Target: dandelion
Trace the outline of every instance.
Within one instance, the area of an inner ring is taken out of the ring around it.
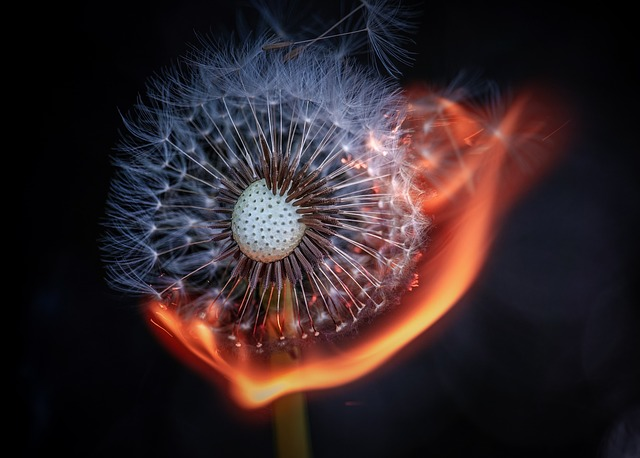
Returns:
[[[354,10],[361,19],[345,21],[310,36],[289,33],[273,12],[261,15],[268,24],[251,35],[204,41],[204,46],[149,83],[147,94],[124,119],[125,131],[114,162],[117,169],[107,202],[106,234],[102,244],[110,284],[118,290],[154,298],[186,319],[197,317],[232,346],[243,346],[261,352],[274,346],[298,345],[356,331],[359,325],[398,303],[400,296],[415,283],[415,266],[426,245],[429,221],[421,212],[422,191],[416,185],[417,170],[406,159],[403,125],[407,105],[397,83],[394,62],[407,60],[400,47],[399,31],[411,29],[406,11],[376,0],[364,2]],[[366,35],[382,66],[359,62],[355,57],[362,48],[361,34]]]

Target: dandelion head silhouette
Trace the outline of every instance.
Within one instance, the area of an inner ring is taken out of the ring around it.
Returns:
[[[411,29],[411,11],[377,0],[358,3],[344,21],[313,33],[289,33],[273,12],[259,5],[265,23],[250,36],[230,36],[220,41],[210,41],[150,83],[146,94],[124,120],[126,130],[114,160],[117,169],[107,203],[106,234],[102,244],[111,285],[116,289],[151,298],[185,319],[198,318],[228,345],[266,352],[274,346],[304,345],[356,329],[362,322],[395,305],[414,280],[416,264],[427,245],[428,220],[419,204],[425,191],[418,186],[416,166],[407,160],[403,126],[407,104],[398,86],[396,64],[407,60],[402,32]],[[376,59],[368,64],[353,58],[368,46]]]

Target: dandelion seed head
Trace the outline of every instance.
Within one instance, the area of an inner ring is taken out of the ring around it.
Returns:
[[[420,191],[406,156],[402,125],[407,105],[395,80],[381,75],[375,67],[362,65],[349,56],[358,52],[343,41],[336,47],[322,40],[302,45],[274,45],[272,31],[261,34],[204,42],[202,47],[149,83],[147,95],[124,118],[125,130],[115,162],[117,171],[107,203],[106,233],[102,244],[110,284],[118,290],[155,297],[185,318],[198,317],[233,346],[248,346],[265,352],[273,345],[314,341],[319,336],[331,337],[349,331],[384,308],[393,307],[415,281],[414,268],[426,245],[429,220],[420,212]],[[380,2],[375,2],[376,15],[385,14]]]

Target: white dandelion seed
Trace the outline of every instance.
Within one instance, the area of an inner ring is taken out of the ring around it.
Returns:
[[[271,27],[256,36],[205,43],[204,47],[151,83],[146,97],[124,121],[128,132],[120,144],[121,155],[114,161],[117,169],[107,203],[106,234],[102,244],[110,283],[119,290],[155,297],[184,317],[199,317],[209,323],[213,332],[229,336],[232,345],[269,346],[268,329],[270,322],[281,340],[298,343],[309,336],[330,336],[354,327],[356,322],[398,302],[400,295],[415,283],[414,266],[424,246],[429,222],[420,212],[420,190],[415,187],[411,165],[404,160],[402,121],[406,104],[395,80],[351,58],[363,44],[341,29],[310,39],[285,32],[273,14],[263,14]],[[364,2],[353,11],[365,12],[354,31],[367,32],[384,68],[394,73],[393,61],[407,56],[398,45],[405,16],[396,13],[402,11],[377,0]],[[393,35],[384,35],[388,25]]]

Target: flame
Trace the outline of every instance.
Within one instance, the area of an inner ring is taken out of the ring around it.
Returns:
[[[415,163],[424,180],[425,189],[434,190],[421,209],[435,221],[430,245],[419,267],[419,286],[411,288],[398,310],[386,315],[361,334],[355,343],[307,351],[302,356],[276,355],[272,365],[255,365],[240,349],[232,356],[221,349],[205,322],[195,319],[186,321],[157,301],[149,301],[147,309],[150,324],[160,338],[182,358],[194,363],[208,375],[222,377],[235,401],[242,407],[253,408],[264,406],[289,393],[337,387],[363,377],[388,361],[442,317],[466,292],[478,275],[486,258],[502,217],[520,195],[547,171],[559,156],[556,146],[563,123],[548,124],[554,109],[540,113],[541,97],[533,91],[524,91],[501,111],[486,112],[446,97],[421,85],[407,88],[411,113],[405,125],[412,133],[405,139],[411,144],[409,160]]]

